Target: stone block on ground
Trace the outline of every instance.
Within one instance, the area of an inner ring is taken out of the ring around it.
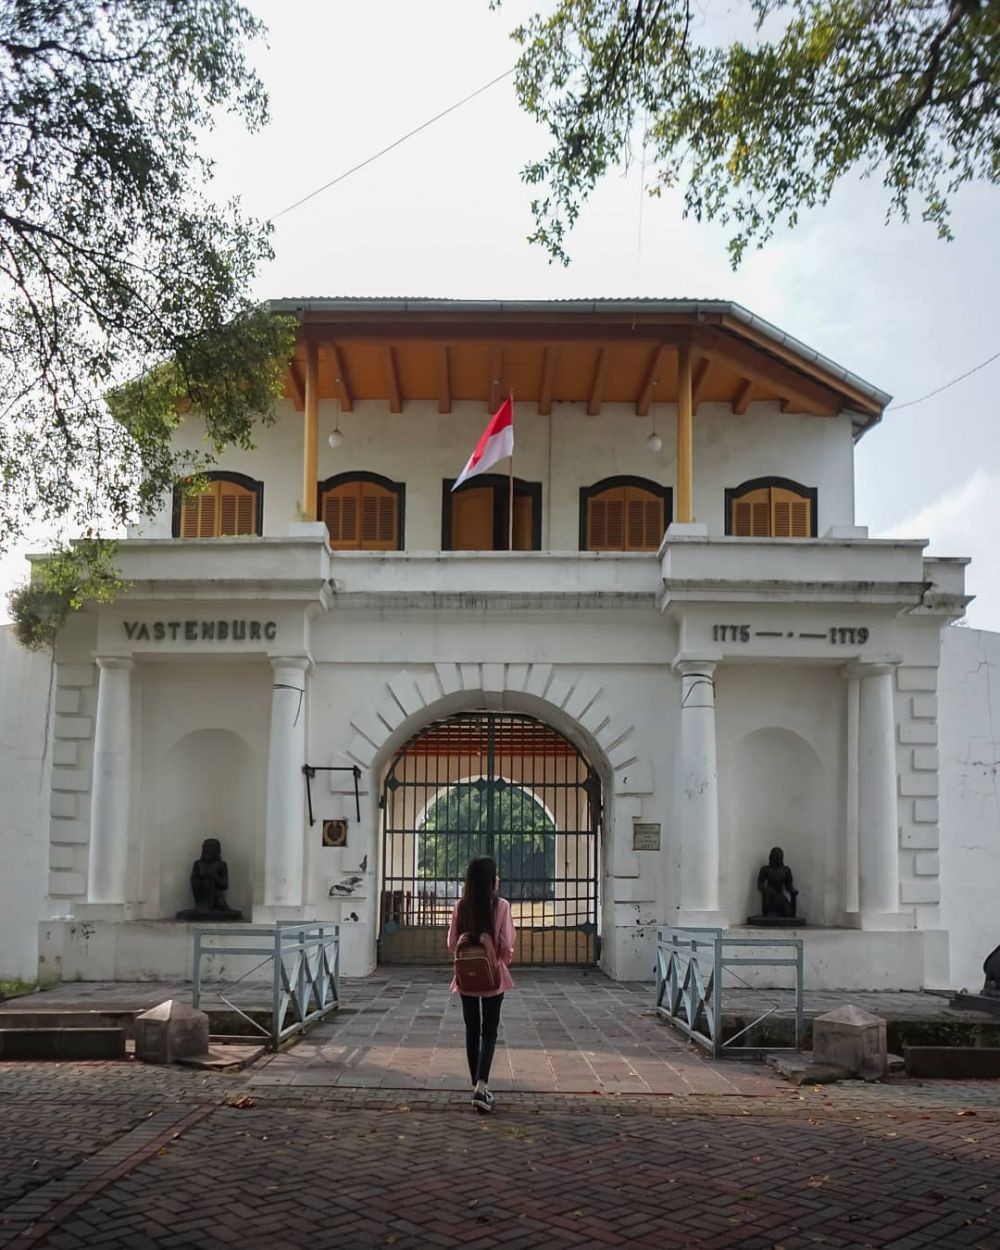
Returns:
[[[171,998],[135,1018],[136,1057],[146,1063],[171,1063],[201,1055],[207,1055],[209,1048],[209,1018],[207,1014]]]
[[[815,1019],[813,1023],[813,1059],[815,1063],[839,1068],[844,1076],[855,1076],[868,1081],[884,1079],[888,1074],[886,1021],[852,1005],[845,1005]]]
[[[843,1079],[846,1074],[842,1069],[828,1064],[817,1063],[807,1055],[793,1053],[791,1054],[773,1054],[766,1057],[766,1063],[781,1076],[796,1086],[811,1084],[824,1084],[833,1083]]]

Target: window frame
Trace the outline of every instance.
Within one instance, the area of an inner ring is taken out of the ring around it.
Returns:
[[[643,490],[662,499],[664,506],[664,533],[673,521],[673,488],[637,475],[612,475],[587,486],[581,487],[579,493],[579,549],[582,553],[595,551],[587,545],[589,503],[592,498],[610,489],[629,487]],[[656,553],[651,550],[635,552],[623,551],[616,554],[652,555]],[[614,555],[615,552],[604,551],[596,553]]]
[[[754,490],[776,487],[793,493],[810,502],[810,533],[807,537],[816,538],[818,518],[818,488],[806,486],[796,481],[781,476],[771,475],[746,480],[734,488],[725,488],[725,535],[733,538],[732,524],[733,503],[743,495]],[[768,541],[774,541],[774,535],[768,535]]]
[[[541,551],[542,511],[542,483],[514,477],[514,497],[528,497],[531,501],[531,551]],[[456,479],[446,477],[442,483],[442,502],[441,551],[452,551],[452,521],[451,500],[453,495],[452,488]],[[502,488],[504,493],[503,507],[506,508],[506,494],[509,490],[509,476],[504,474],[485,473],[476,475],[462,484],[454,494],[460,494],[467,489],[493,487],[495,494]],[[507,546],[493,547],[494,551],[508,551]],[[497,521],[494,517],[494,532],[496,535]]]
[[[263,537],[263,510],[264,482],[239,472],[219,470],[193,474],[189,476],[203,478],[210,482],[226,482],[243,487],[255,494],[255,518],[256,522],[254,535],[214,535],[215,538],[224,537],[228,539],[235,537]],[[181,525],[184,497],[183,483],[179,482],[173,486],[171,538],[182,539]],[[206,541],[202,539],[183,539],[183,541]]]
[[[356,470],[332,475],[317,483],[316,504],[316,515],[318,520],[323,521],[323,497],[326,492],[337,487],[354,482],[366,482],[383,488],[396,496],[397,514],[397,544],[395,548],[347,548],[338,550],[383,551],[391,550],[400,551],[405,550],[405,516],[406,486],[404,482],[395,481],[383,475],[368,471]]]

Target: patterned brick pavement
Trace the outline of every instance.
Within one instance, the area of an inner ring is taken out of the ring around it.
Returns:
[[[765,1098],[589,1096],[507,1094],[493,1118],[479,1117],[453,1092],[251,1087],[247,1076],[207,1076],[134,1064],[0,1065],[0,1246],[125,1250],[238,1246],[264,1250],[334,1247],[458,1248],[627,1246],[763,1250],[934,1250],[956,1246],[993,1250],[1000,1244],[1000,1100],[996,1083],[837,1087]]]
[[[517,976],[517,988],[505,997],[491,1084],[495,1091],[573,1093],[771,1095],[780,1084],[778,1078],[756,1065],[708,1062],[654,1013],[650,985],[614,982],[595,971],[553,973],[527,970]],[[447,971],[396,969],[349,983],[344,1007],[296,1047],[257,1066],[254,1085],[329,1086],[407,1090],[466,1089],[469,1085],[460,1001],[449,991]]]
[[[706,1062],[648,1010],[648,987],[617,986],[599,977],[526,974],[505,1007],[506,1084],[493,1117],[478,1117],[466,1101],[460,1014],[436,975],[385,973],[350,987],[350,1010],[262,1068],[228,1075],[126,1063],[0,1064],[0,1246],[101,1250],[370,1248],[671,1247],[761,1250],[939,1250],[1000,1248],[1000,1082],[893,1082],[796,1090],[755,1067]]]

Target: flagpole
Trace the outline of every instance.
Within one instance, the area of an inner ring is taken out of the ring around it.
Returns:
[[[508,550],[513,552],[514,500],[513,445],[512,448],[509,466],[508,529]],[[511,388],[509,395],[511,410],[511,424],[513,429],[513,392]]]

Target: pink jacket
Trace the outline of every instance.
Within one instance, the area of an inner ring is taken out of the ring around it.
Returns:
[[[515,932],[510,904],[506,899],[497,898],[494,938],[500,963],[500,989],[480,997],[495,996],[513,988],[514,984],[509,969],[514,952]],[[447,941],[447,949],[454,956],[460,935],[458,928],[458,903],[456,903],[452,914]],[[458,990],[453,976],[451,987],[452,992]]]

